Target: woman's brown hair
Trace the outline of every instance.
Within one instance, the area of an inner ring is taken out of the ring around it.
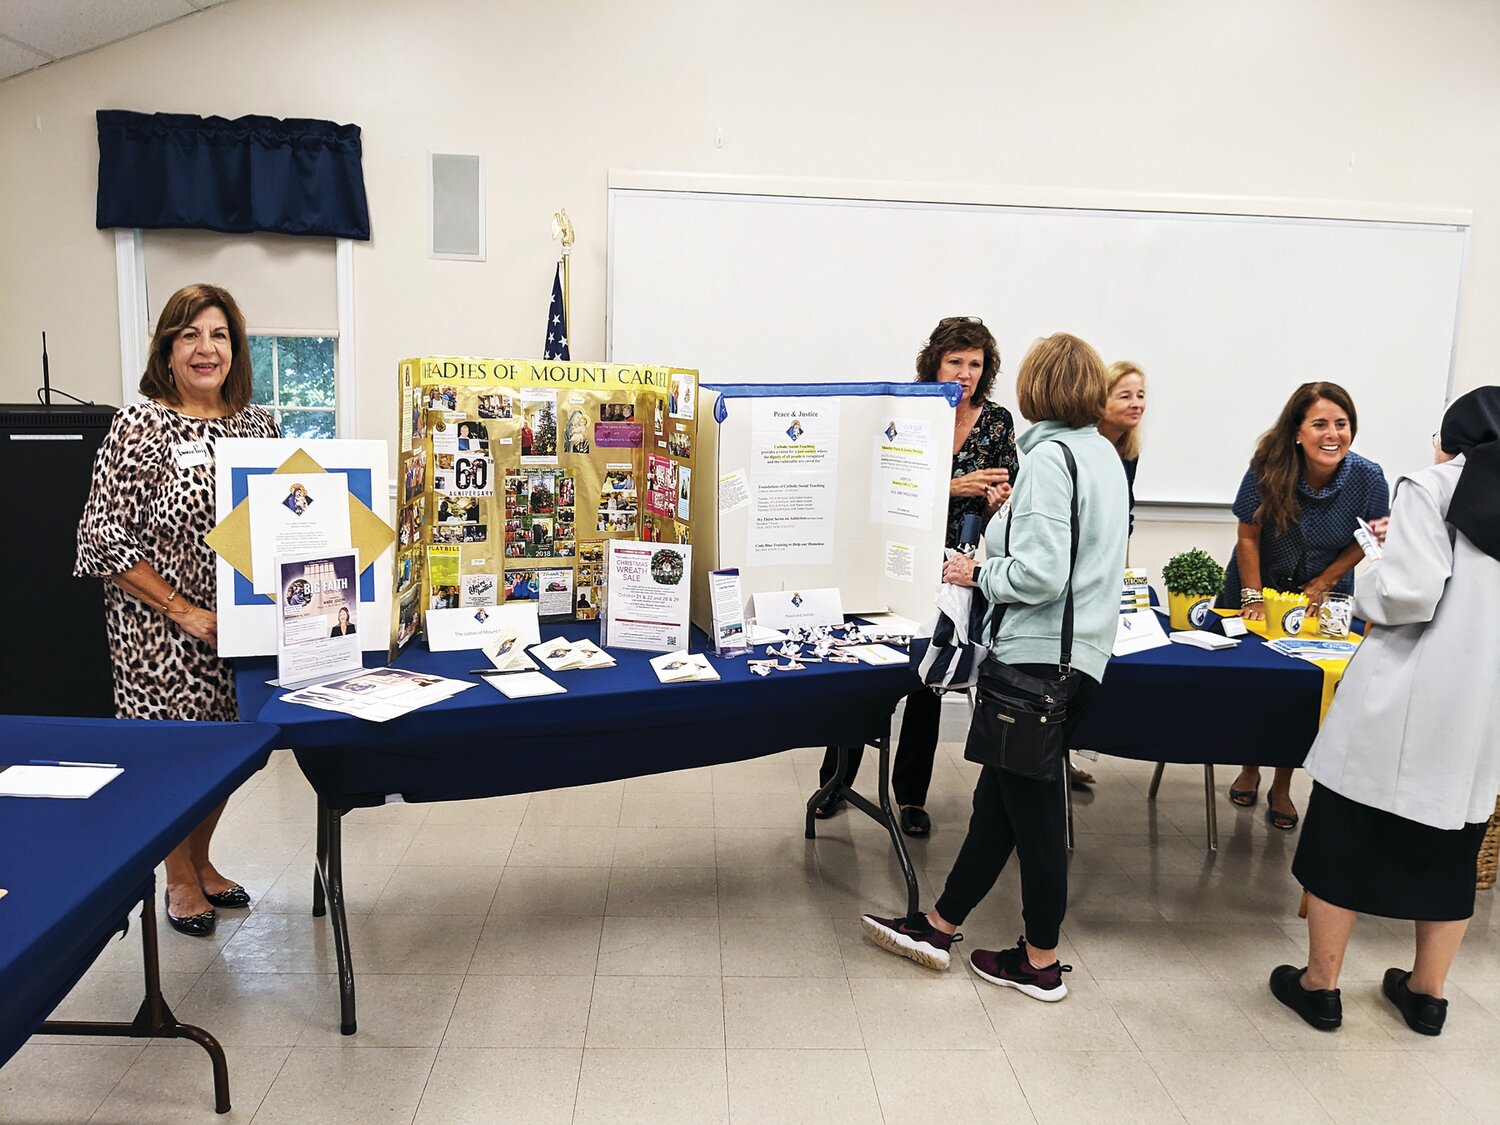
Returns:
[[[1145,381],[1144,373],[1133,361],[1121,360],[1109,365],[1107,370],[1108,380],[1106,391],[1106,402],[1120,380],[1129,375],[1133,374],[1141,378],[1143,389]],[[1139,459],[1141,444],[1138,426],[1124,431],[1114,443],[1122,461],[1133,461]]]
[[[972,401],[981,405],[987,398],[1000,368],[1000,354],[994,337],[977,317],[950,317],[940,320],[916,358],[917,382],[935,382],[944,356],[951,352],[978,349],[982,350],[984,355],[983,372],[971,397]]]
[[[1357,432],[1357,415],[1351,395],[1339,385],[1331,382],[1316,381],[1302,384],[1290,397],[1272,428],[1260,437],[1251,462],[1261,501],[1255,513],[1256,523],[1277,533],[1284,533],[1296,525],[1301,517],[1301,505],[1297,495],[1297,486],[1304,471],[1304,455],[1296,440],[1297,434],[1310,409],[1319,399],[1331,401],[1348,416],[1351,444]]]
[[[1034,344],[1022,361],[1016,380],[1017,402],[1023,416],[1032,422],[1059,421],[1073,428],[1095,427],[1102,417],[1107,399],[1108,374],[1101,358],[1092,346],[1077,337],[1064,333],[1057,333]]]
[[[236,413],[249,403],[253,389],[253,378],[248,338],[244,316],[231,294],[221,287],[199,283],[181,288],[166,302],[157,323],[139,390],[142,396],[172,404],[180,404],[181,400],[170,367],[171,352],[177,337],[207,308],[216,307],[224,313],[230,332],[231,358],[229,372],[219,392],[230,414]]]

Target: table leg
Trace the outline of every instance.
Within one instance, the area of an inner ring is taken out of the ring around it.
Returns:
[[[342,1035],[354,1035],[357,1029],[355,983],[348,937],[346,903],[342,878],[342,857],[341,824],[345,810],[333,809],[320,796],[318,800],[319,834],[319,857],[316,865],[315,882],[320,882],[327,899],[335,946],[340,990],[341,1024],[340,1028]],[[318,896],[315,892],[315,915]]]
[[[831,800],[836,792],[841,788],[841,780],[847,767],[848,759],[848,748],[843,746],[827,748],[836,754],[836,767],[829,781],[822,786],[807,802],[805,817],[805,839],[816,839],[814,810],[826,801]]]
[[[135,1019],[129,1023],[113,1021],[45,1021],[38,1030],[39,1034],[118,1036],[138,1038],[184,1038],[196,1042],[209,1054],[213,1073],[216,1113],[227,1114],[231,1108],[227,1063],[223,1049],[213,1036],[201,1028],[180,1023],[165,1002],[161,989],[154,891],[143,902],[141,917],[145,994]]]
[[[1218,846],[1216,811],[1214,765],[1206,763],[1204,769],[1207,844],[1208,852],[1217,852]]]
[[[907,889],[908,914],[917,912],[919,891],[917,879],[899,827],[899,817],[891,803],[889,782],[890,770],[890,739],[888,734],[871,742],[879,751],[878,805],[842,783],[849,750],[844,746],[837,747],[837,765],[832,778],[809,799],[806,808],[805,838],[815,839],[813,810],[825,801],[837,796],[884,826],[892,841]]]
[[[1148,789],[1148,799],[1155,799],[1158,793],[1159,788],[1164,772],[1165,762],[1157,762],[1150,785]]]
[[[328,833],[328,809],[320,797],[317,801],[315,858],[312,893],[312,913],[314,917],[323,917],[326,913],[323,883],[321,871],[327,867]]]

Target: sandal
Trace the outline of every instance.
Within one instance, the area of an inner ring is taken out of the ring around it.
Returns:
[[[846,802],[841,798],[833,798],[825,803],[815,806],[813,814],[816,819],[825,820],[834,816],[842,809]]]
[[[1266,818],[1269,825],[1279,830],[1289,831],[1295,828],[1299,822],[1299,815],[1294,812],[1280,812],[1271,807],[1268,799],[1268,806],[1266,812]]]
[[[926,837],[931,831],[931,818],[921,806],[900,806],[900,820],[902,831],[909,837]]]
[[[1251,789],[1237,789],[1231,786],[1228,791],[1228,797],[1232,804],[1242,808],[1253,808],[1258,802],[1259,792],[1258,787]]]

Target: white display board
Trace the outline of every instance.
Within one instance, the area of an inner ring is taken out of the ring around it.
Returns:
[[[1389,478],[1430,461],[1430,440],[1449,392],[1467,226],[1454,224],[889,201],[614,188],[610,188],[609,353],[696,367],[706,382],[910,379],[915,354],[937,320],[946,315],[980,315],[999,340],[1004,368],[992,397],[1015,410],[1012,376],[1033,340],[1063,330],[1089,340],[1107,361],[1131,358],[1147,373],[1149,406],[1136,494],[1143,501],[1230,504],[1259,434],[1269,428],[1292,389],[1306,380],[1332,380],[1351,391],[1360,415],[1356,449],[1383,465]]]
[[[694,535],[692,608],[694,624],[709,632],[712,602],[706,574],[713,569],[739,567],[742,595],[748,603],[756,593],[838,587],[845,613],[893,612],[923,622],[931,616],[942,567],[957,384],[822,384],[705,386],[699,396],[699,455],[692,504]]]
[[[249,496],[251,479],[267,476],[300,451],[311,457],[325,472],[346,475],[348,496],[358,499],[386,524],[391,522],[388,446],[385,441],[341,439],[246,438],[220,440],[216,445],[216,516],[221,523]],[[216,560],[219,656],[226,658],[277,654],[277,607],[270,597],[255,593],[251,582],[220,555]],[[358,575],[358,635],[362,651],[387,651],[390,642],[394,544],[386,549]]]

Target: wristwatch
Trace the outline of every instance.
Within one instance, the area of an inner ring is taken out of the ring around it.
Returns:
[[[980,573],[982,568],[979,564],[975,564],[973,570],[971,577],[971,581],[974,585],[978,585]]]

